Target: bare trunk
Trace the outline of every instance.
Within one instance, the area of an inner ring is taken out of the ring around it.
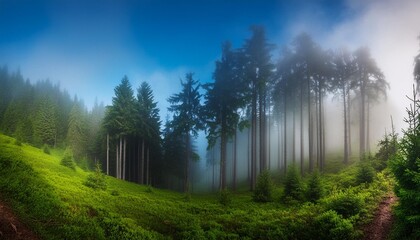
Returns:
[[[234,139],[233,154],[233,191],[236,191],[237,172],[237,133],[235,129]]]
[[[138,167],[137,165],[138,170],[137,175],[138,179],[138,183],[141,184],[142,184],[141,173],[141,157],[140,152],[141,146],[140,141],[138,141],[137,156],[137,161]]]
[[[122,177],[125,181],[126,177],[126,150],[127,140],[125,136],[124,138],[124,146],[123,161],[122,173]]]
[[[368,154],[370,154],[370,107],[369,98],[367,101],[367,112],[366,129],[366,149]]]
[[[118,175],[119,177],[117,178],[121,179],[122,177],[122,168],[121,170],[122,166],[123,148],[123,142],[121,137],[120,138],[119,156],[119,163],[118,170],[119,168]]]
[[[345,96],[346,90],[344,86],[343,91],[343,103],[344,115],[344,164],[348,164],[349,160],[349,152],[348,135],[349,129],[348,131],[347,113],[347,109],[346,94]]]
[[[296,105],[294,101],[293,106],[293,117],[292,138],[292,161],[294,166],[296,162],[296,119],[295,115],[296,115],[295,105]]]
[[[307,90],[308,98],[307,102],[308,106],[308,138],[309,160],[309,168],[310,172],[313,172],[314,168],[313,149],[313,122],[311,108],[311,96],[310,85],[310,81],[308,78],[308,83]]]
[[[257,160],[257,128],[256,130],[257,124],[257,100],[256,87],[254,83],[253,97],[252,102],[252,128],[251,139],[252,143],[251,152],[251,166],[252,164],[251,171],[251,190],[255,189],[256,180]]]
[[[186,139],[186,151],[185,168],[185,172],[184,187],[184,191],[185,193],[189,193],[189,167],[190,143],[190,139],[189,132],[187,132]]]
[[[283,170],[284,174],[286,174],[287,168],[287,109],[286,100],[286,96],[284,96],[284,119],[283,140],[283,148],[284,146],[283,155]]]
[[[304,140],[303,121],[304,118],[303,113],[303,86],[301,83],[301,90],[300,95],[301,93],[300,100],[300,167],[301,175],[305,174],[304,173]]]
[[[360,128],[360,158],[363,158],[365,153],[365,148],[366,144],[365,139],[366,139],[365,124],[365,91],[364,80],[361,75],[361,81],[362,81],[360,89],[361,98],[360,113],[360,124],[359,122]]]
[[[142,151],[141,166],[141,184],[144,184],[144,168],[145,158],[144,160],[145,156],[145,141],[143,137],[142,142]]]
[[[348,155],[351,156],[352,154],[352,149],[351,132],[351,107],[350,96],[350,92],[351,91],[347,90],[347,111],[348,121],[347,119],[348,127]]]
[[[107,134],[107,152],[106,167],[106,172],[108,176],[109,174],[109,134]]]
[[[118,158],[119,154],[118,149],[118,144],[116,144],[116,159],[115,164],[116,162],[115,169],[115,177],[118,178]]]
[[[268,165],[268,169],[271,169],[271,126],[270,105],[269,107],[268,116],[268,120],[267,131],[266,129],[267,135],[268,135],[266,139],[267,139],[267,143],[268,149],[267,153]]]
[[[147,148],[147,159],[146,174],[146,185],[149,185],[150,183],[150,178],[149,180],[150,175],[150,171],[149,158],[149,145]]]

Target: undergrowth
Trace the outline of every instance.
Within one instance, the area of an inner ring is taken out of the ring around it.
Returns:
[[[39,149],[24,145],[20,146],[13,144],[13,139],[0,135],[0,197],[9,202],[21,218],[43,239],[227,239],[357,239],[361,237],[360,227],[372,218],[372,214],[383,196],[392,190],[393,183],[388,170],[376,172],[372,182],[358,184],[357,177],[358,168],[355,164],[333,174],[323,174],[307,176],[299,180],[299,188],[298,199],[292,204],[282,201],[287,193],[282,182],[272,186],[270,175],[261,177],[261,193],[271,201],[255,202],[255,194],[248,192],[231,193],[226,191],[219,194],[190,195],[186,197],[182,194],[135,184],[109,177],[97,172],[87,172],[76,165],[74,170],[60,164],[64,152],[51,149],[49,156]],[[96,174],[105,180],[107,188],[100,191],[86,186],[86,179]],[[321,189],[324,194],[316,195],[317,189]],[[268,181],[269,187],[265,186]]]

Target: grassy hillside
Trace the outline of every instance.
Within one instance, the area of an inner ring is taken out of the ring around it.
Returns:
[[[220,204],[216,194],[194,195],[187,201],[183,194],[133,184],[106,176],[107,190],[95,190],[84,185],[89,173],[77,167],[73,170],[60,164],[64,153],[59,150],[51,150],[51,154],[45,154],[42,150],[24,144],[20,145],[12,138],[0,134],[0,198],[10,204],[22,220],[44,239],[227,239],[351,239],[360,237],[360,227],[369,220],[380,199],[391,190],[392,181],[386,171],[377,173],[373,183],[357,185],[355,179],[358,168],[355,164],[336,173],[322,175],[322,181],[326,194],[318,203],[281,201],[283,189],[279,182],[274,191],[274,201],[267,203],[256,203],[252,201],[252,194],[248,192],[230,194],[231,203],[227,206]]]

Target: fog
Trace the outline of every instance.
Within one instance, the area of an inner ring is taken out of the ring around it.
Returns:
[[[408,101],[405,96],[411,95],[413,80],[413,58],[419,51],[419,43],[417,37],[420,33],[420,2],[416,0],[349,0],[340,2],[342,8],[332,9],[320,0],[310,5],[297,0],[293,8],[294,12],[284,12],[284,4],[269,2],[279,14],[268,13],[266,19],[260,16],[256,19],[250,18],[245,22],[239,24],[227,17],[216,23],[222,30],[216,34],[206,32],[206,26],[211,24],[202,20],[200,32],[190,34],[207,36],[211,36],[212,42],[195,42],[193,51],[183,53],[178,56],[179,62],[175,63],[166,59],[164,53],[158,56],[151,55],[144,40],[152,42],[155,37],[171,28],[171,22],[167,21],[162,25],[153,25],[151,18],[146,21],[154,30],[145,34],[136,32],[132,29],[141,27],[136,21],[135,14],[127,4],[118,5],[106,3],[106,7],[100,7],[92,18],[90,10],[80,11],[81,7],[67,6],[60,6],[45,10],[47,18],[45,25],[25,38],[12,38],[0,42],[0,64],[7,64],[10,69],[18,69],[33,82],[48,78],[58,83],[72,94],[83,99],[89,109],[97,98],[107,105],[111,104],[114,88],[124,75],[128,76],[133,87],[137,88],[143,80],[151,84],[159,108],[162,122],[169,116],[167,98],[181,89],[180,80],[187,72],[195,72],[195,77],[203,83],[212,81],[215,60],[219,58],[221,41],[228,40],[241,44],[249,32],[248,27],[253,23],[266,25],[269,41],[276,44],[277,48],[273,55],[273,60],[277,58],[279,49],[290,42],[298,33],[307,32],[325,49],[336,49],[344,46],[352,51],[362,46],[368,47],[378,66],[383,72],[390,85],[387,98],[381,103],[373,107],[370,113],[370,145],[373,153],[377,142],[391,127],[391,116],[393,117],[395,128],[399,134],[405,126],[403,119]],[[325,99],[326,133],[326,153],[342,151],[343,140],[343,127],[341,103],[330,96]],[[212,179],[212,166],[207,163],[210,154],[205,151],[207,146],[204,131],[196,141],[201,158],[197,168],[203,172],[195,173],[197,186],[207,185]],[[248,178],[248,167],[247,130],[238,134],[237,151],[239,180]],[[274,169],[278,167],[278,155],[279,141],[276,131],[276,119],[273,119],[272,134],[270,134],[270,167]],[[357,153],[357,115],[351,120],[353,152]],[[179,34],[165,35],[167,46],[177,42],[177,38],[189,29],[180,29]],[[232,144],[228,144],[228,172],[231,172]],[[184,55],[202,55],[194,61],[182,61]],[[15,21],[9,24],[18,29],[21,24],[28,25],[32,23]],[[290,149],[292,144],[288,141],[288,161],[292,158]],[[241,13],[231,12],[240,20]],[[224,28],[223,21],[226,21],[229,28]],[[204,54],[198,54],[196,49],[201,49]],[[309,151],[305,146],[305,159]],[[9,34],[0,30],[0,35]],[[333,10],[338,11],[331,16]],[[45,5],[44,1],[38,5]],[[183,11],[179,15],[187,14]]]

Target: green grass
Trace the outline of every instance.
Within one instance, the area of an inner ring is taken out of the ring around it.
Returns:
[[[0,135],[0,197],[11,205],[22,220],[44,239],[263,239],[312,239],[323,238],[350,239],[360,237],[359,229],[368,219],[382,196],[390,191],[392,183],[387,172],[378,173],[375,180],[371,185],[355,185],[355,179],[357,168],[355,164],[343,169],[339,163],[333,163],[332,173],[323,175],[322,179],[327,195],[316,204],[301,202],[289,204],[280,201],[283,191],[281,183],[277,182],[273,194],[273,202],[257,203],[252,201],[252,193],[244,191],[237,193],[230,193],[231,202],[226,206],[219,203],[217,194],[194,194],[188,202],[183,194],[165,190],[154,189],[106,176],[107,186],[106,191],[91,189],[84,184],[90,172],[85,171],[78,167],[74,170],[59,164],[65,151],[51,148],[50,154],[45,154],[43,150],[23,144],[21,146],[14,144],[14,139]],[[361,205],[354,215],[343,217],[330,209],[340,204],[340,196],[347,194],[354,196]],[[318,234],[321,228],[325,232],[322,236]]]

